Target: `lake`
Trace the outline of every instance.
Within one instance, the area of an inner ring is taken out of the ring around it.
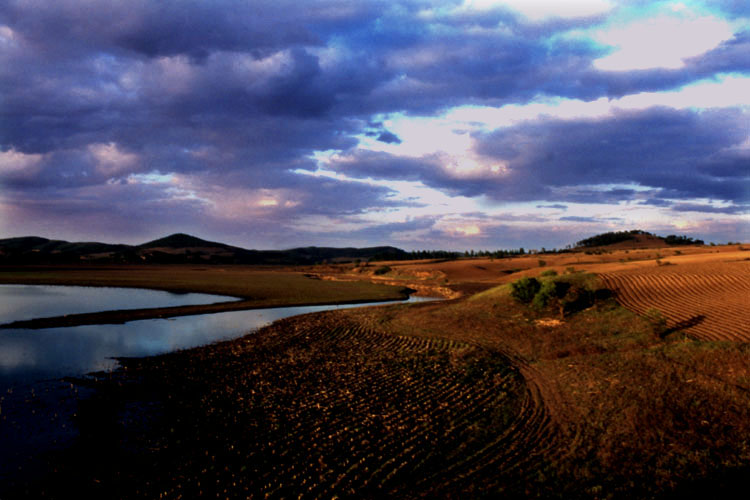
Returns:
[[[0,329],[0,388],[42,380],[114,369],[116,365],[115,357],[134,357],[154,355],[239,337],[281,318],[329,309],[367,306],[372,304],[365,304],[289,307],[228,312],[163,319],[140,320],[116,325],[92,325],[34,330],[24,329]],[[229,301],[232,297],[202,294],[177,294],[143,289],[26,285],[0,285],[0,324],[17,320],[105,310],[201,304]],[[419,297],[412,297],[409,301],[427,300]]]
[[[180,294],[154,290],[100,287],[29,285],[0,285],[0,324],[43,317],[49,317],[74,314],[98,312],[106,310],[150,308],[207,304],[237,300],[233,297],[194,293],[184,293]]]
[[[44,455],[73,444],[78,435],[75,417],[81,403],[91,396],[92,390],[61,381],[64,376],[80,376],[94,371],[111,370],[118,366],[113,357],[136,357],[154,355],[234,338],[250,333],[278,319],[318,311],[383,304],[382,303],[289,307],[228,312],[163,319],[140,320],[118,325],[93,325],[35,330],[23,329],[0,329],[0,444],[0,494],[16,480],[27,480],[44,472]],[[107,310],[223,302],[233,298],[203,294],[176,294],[141,289],[0,285],[0,324],[22,319]],[[411,297],[407,303],[435,299]]]

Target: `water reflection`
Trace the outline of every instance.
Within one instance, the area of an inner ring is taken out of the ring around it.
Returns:
[[[51,379],[115,368],[116,364],[112,357],[153,355],[238,337],[284,317],[337,308],[361,307],[372,304],[296,307],[231,312],[173,318],[135,321],[121,325],[93,325],[35,330],[19,329],[0,330],[0,442],[5,446],[0,446],[0,495],[16,481],[23,483],[48,472],[44,460],[46,454],[71,445],[77,435],[74,416],[80,402],[90,396],[92,390]],[[42,309],[44,316],[124,308],[123,302],[104,305],[100,301],[85,310],[68,308],[74,301],[53,309],[56,301],[65,295],[52,287],[17,287],[13,306],[9,306],[5,295],[0,295],[0,322],[9,322],[8,315],[23,302],[18,297],[25,297],[27,301],[52,298],[52,304]],[[174,296],[176,303],[157,302],[160,306],[202,302],[188,302],[201,293]],[[93,295],[100,295],[104,289],[83,289],[76,287],[73,291],[94,291]],[[145,290],[126,290],[132,296],[146,296]],[[38,312],[28,317],[16,316],[12,319],[29,319],[40,316]],[[144,307],[133,301],[128,301],[126,307]],[[414,297],[407,302],[414,302],[433,299]],[[210,298],[205,302],[217,302],[217,296],[202,296]],[[145,306],[155,307],[156,303],[150,300]]]
[[[9,323],[15,321],[69,314],[87,313],[119,309],[132,309],[207,304],[235,300],[231,297],[196,293],[180,294],[154,290],[101,287],[30,285],[0,285],[0,323]]]
[[[285,317],[337,308],[360,307],[373,304],[352,304],[354,305],[292,307],[229,312],[164,319],[156,319],[135,321],[120,325],[93,325],[35,330],[19,329],[0,330],[0,387],[71,375],[79,375],[94,371],[114,369],[116,363],[111,357],[149,356],[238,337]],[[413,297],[410,302],[426,300],[425,298]]]

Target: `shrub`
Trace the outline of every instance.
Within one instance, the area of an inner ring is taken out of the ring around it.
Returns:
[[[374,271],[374,275],[383,275],[391,271],[391,267],[385,265],[380,267],[379,267]]]
[[[554,270],[545,270],[547,271],[543,271],[540,275],[542,277],[550,277],[557,276],[558,273]]]
[[[547,264],[545,260],[539,259],[538,262],[539,267],[543,267]]]
[[[592,306],[595,301],[595,292],[588,288],[583,287],[571,286],[566,293],[560,300],[559,307],[561,316],[565,316],[585,309]]]
[[[540,310],[544,308],[558,298],[556,283],[550,280],[550,281],[543,281],[538,291],[534,296],[531,302],[534,308]]]
[[[540,282],[534,278],[525,277],[511,283],[511,296],[520,302],[527,303],[531,302],[541,286]]]
[[[604,300],[610,296],[605,290],[598,287],[595,276],[587,273],[575,273],[562,276],[540,282],[533,278],[523,278],[511,284],[511,295],[517,300],[524,303],[530,303],[533,308],[540,310],[549,307],[556,307],[562,317],[585,309],[595,304],[597,300]]]

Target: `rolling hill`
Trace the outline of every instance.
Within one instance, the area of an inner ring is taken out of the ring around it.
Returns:
[[[47,264],[100,263],[192,263],[270,265],[305,265],[328,261],[338,261],[342,262],[360,260],[399,259],[407,254],[404,250],[387,246],[360,248],[304,247],[285,250],[250,250],[221,243],[204,240],[187,234],[179,233],[138,245],[110,244],[94,242],[70,242],[33,236],[4,239],[0,240],[0,264]]]

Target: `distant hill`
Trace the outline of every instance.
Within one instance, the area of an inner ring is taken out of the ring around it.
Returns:
[[[593,248],[597,247],[620,248],[648,248],[683,245],[704,245],[703,240],[698,240],[684,236],[671,235],[664,237],[658,236],[648,232],[640,230],[630,230],[632,231],[611,232],[603,233],[580,241],[576,243],[576,248]]]
[[[172,235],[159,239],[139,245],[138,248],[144,249],[153,248],[180,248],[203,247],[226,248],[237,248],[221,243],[211,242],[183,233],[177,233]]]
[[[323,262],[342,262],[360,260],[375,260],[400,259],[409,254],[403,250],[388,246],[361,248],[304,247],[285,250],[250,250],[221,243],[208,241],[182,233],[172,235],[135,246],[92,242],[69,242],[38,237],[25,237],[4,239],[0,240],[0,264],[36,264],[97,263],[175,263],[236,264],[271,265],[305,265]]]

